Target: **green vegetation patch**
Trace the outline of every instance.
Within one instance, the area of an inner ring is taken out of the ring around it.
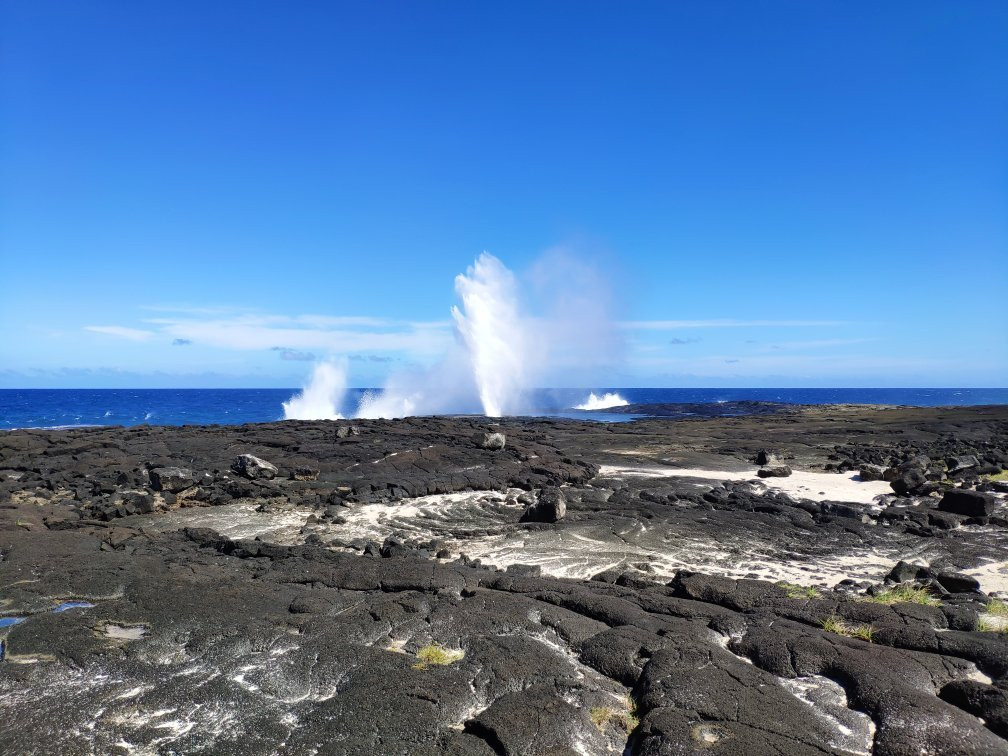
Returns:
[[[928,589],[910,584],[902,584],[882,591],[873,596],[866,596],[862,599],[870,602],[890,605],[898,603],[914,603],[923,605],[936,606],[942,603]]]
[[[779,581],[775,585],[785,591],[788,598],[795,599],[812,599],[820,597],[821,593],[819,589],[814,587],[806,587],[784,581]]]
[[[872,642],[873,629],[870,624],[852,623],[836,616],[831,616],[822,621],[822,629],[836,634],[854,638],[867,642]]]
[[[989,602],[985,611],[978,616],[976,630],[983,632],[991,632],[1008,633],[1008,604],[1004,601],[995,599]]]
[[[1003,481],[1008,482],[1008,470],[1004,470],[999,473],[995,474],[989,474],[982,476],[985,480],[994,481]]]
[[[465,652],[461,649],[450,649],[437,645],[433,644],[420,648],[416,654],[418,662],[413,665],[413,669],[422,670],[431,666],[446,666],[461,660],[465,656]]]

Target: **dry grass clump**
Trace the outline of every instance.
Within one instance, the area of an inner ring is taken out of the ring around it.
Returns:
[[[413,665],[413,669],[422,670],[432,666],[447,666],[462,659],[465,655],[465,651],[461,649],[450,649],[434,644],[421,647],[416,654],[418,662]]]
[[[599,732],[604,732],[608,726],[614,725],[628,735],[636,729],[640,722],[635,703],[631,698],[627,697],[624,703],[624,709],[620,710],[609,707],[594,707],[590,709],[589,714],[591,720]]]
[[[822,629],[836,634],[854,638],[867,642],[872,642],[873,629],[870,624],[852,623],[836,616],[831,616],[822,621]]]

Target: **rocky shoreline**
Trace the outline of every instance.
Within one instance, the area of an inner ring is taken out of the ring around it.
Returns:
[[[288,422],[257,425],[22,430],[0,434],[0,686],[2,753],[637,754],[1005,753],[1008,745],[1008,513],[1003,470],[1008,469],[1008,407],[908,408],[829,405],[736,416],[681,419],[682,407],[650,408],[654,418],[614,424],[535,419],[419,418],[398,421]]]

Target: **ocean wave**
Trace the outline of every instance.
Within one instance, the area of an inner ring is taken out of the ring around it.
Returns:
[[[615,392],[609,392],[605,393],[601,396],[597,396],[594,392],[590,392],[589,396],[584,403],[575,406],[574,409],[581,410],[601,410],[621,406],[626,406],[630,403]]]

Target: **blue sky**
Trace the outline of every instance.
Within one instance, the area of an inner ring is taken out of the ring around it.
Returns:
[[[317,357],[346,356],[353,385],[375,385],[398,366],[432,363],[451,340],[452,279],[486,249],[522,277],[547,250],[559,248],[596,269],[611,286],[620,357],[577,381],[610,386],[1008,386],[1008,5],[1002,2],[362,3],[34,2],[2,3],[0,85],[0,386],[296,386]]]

